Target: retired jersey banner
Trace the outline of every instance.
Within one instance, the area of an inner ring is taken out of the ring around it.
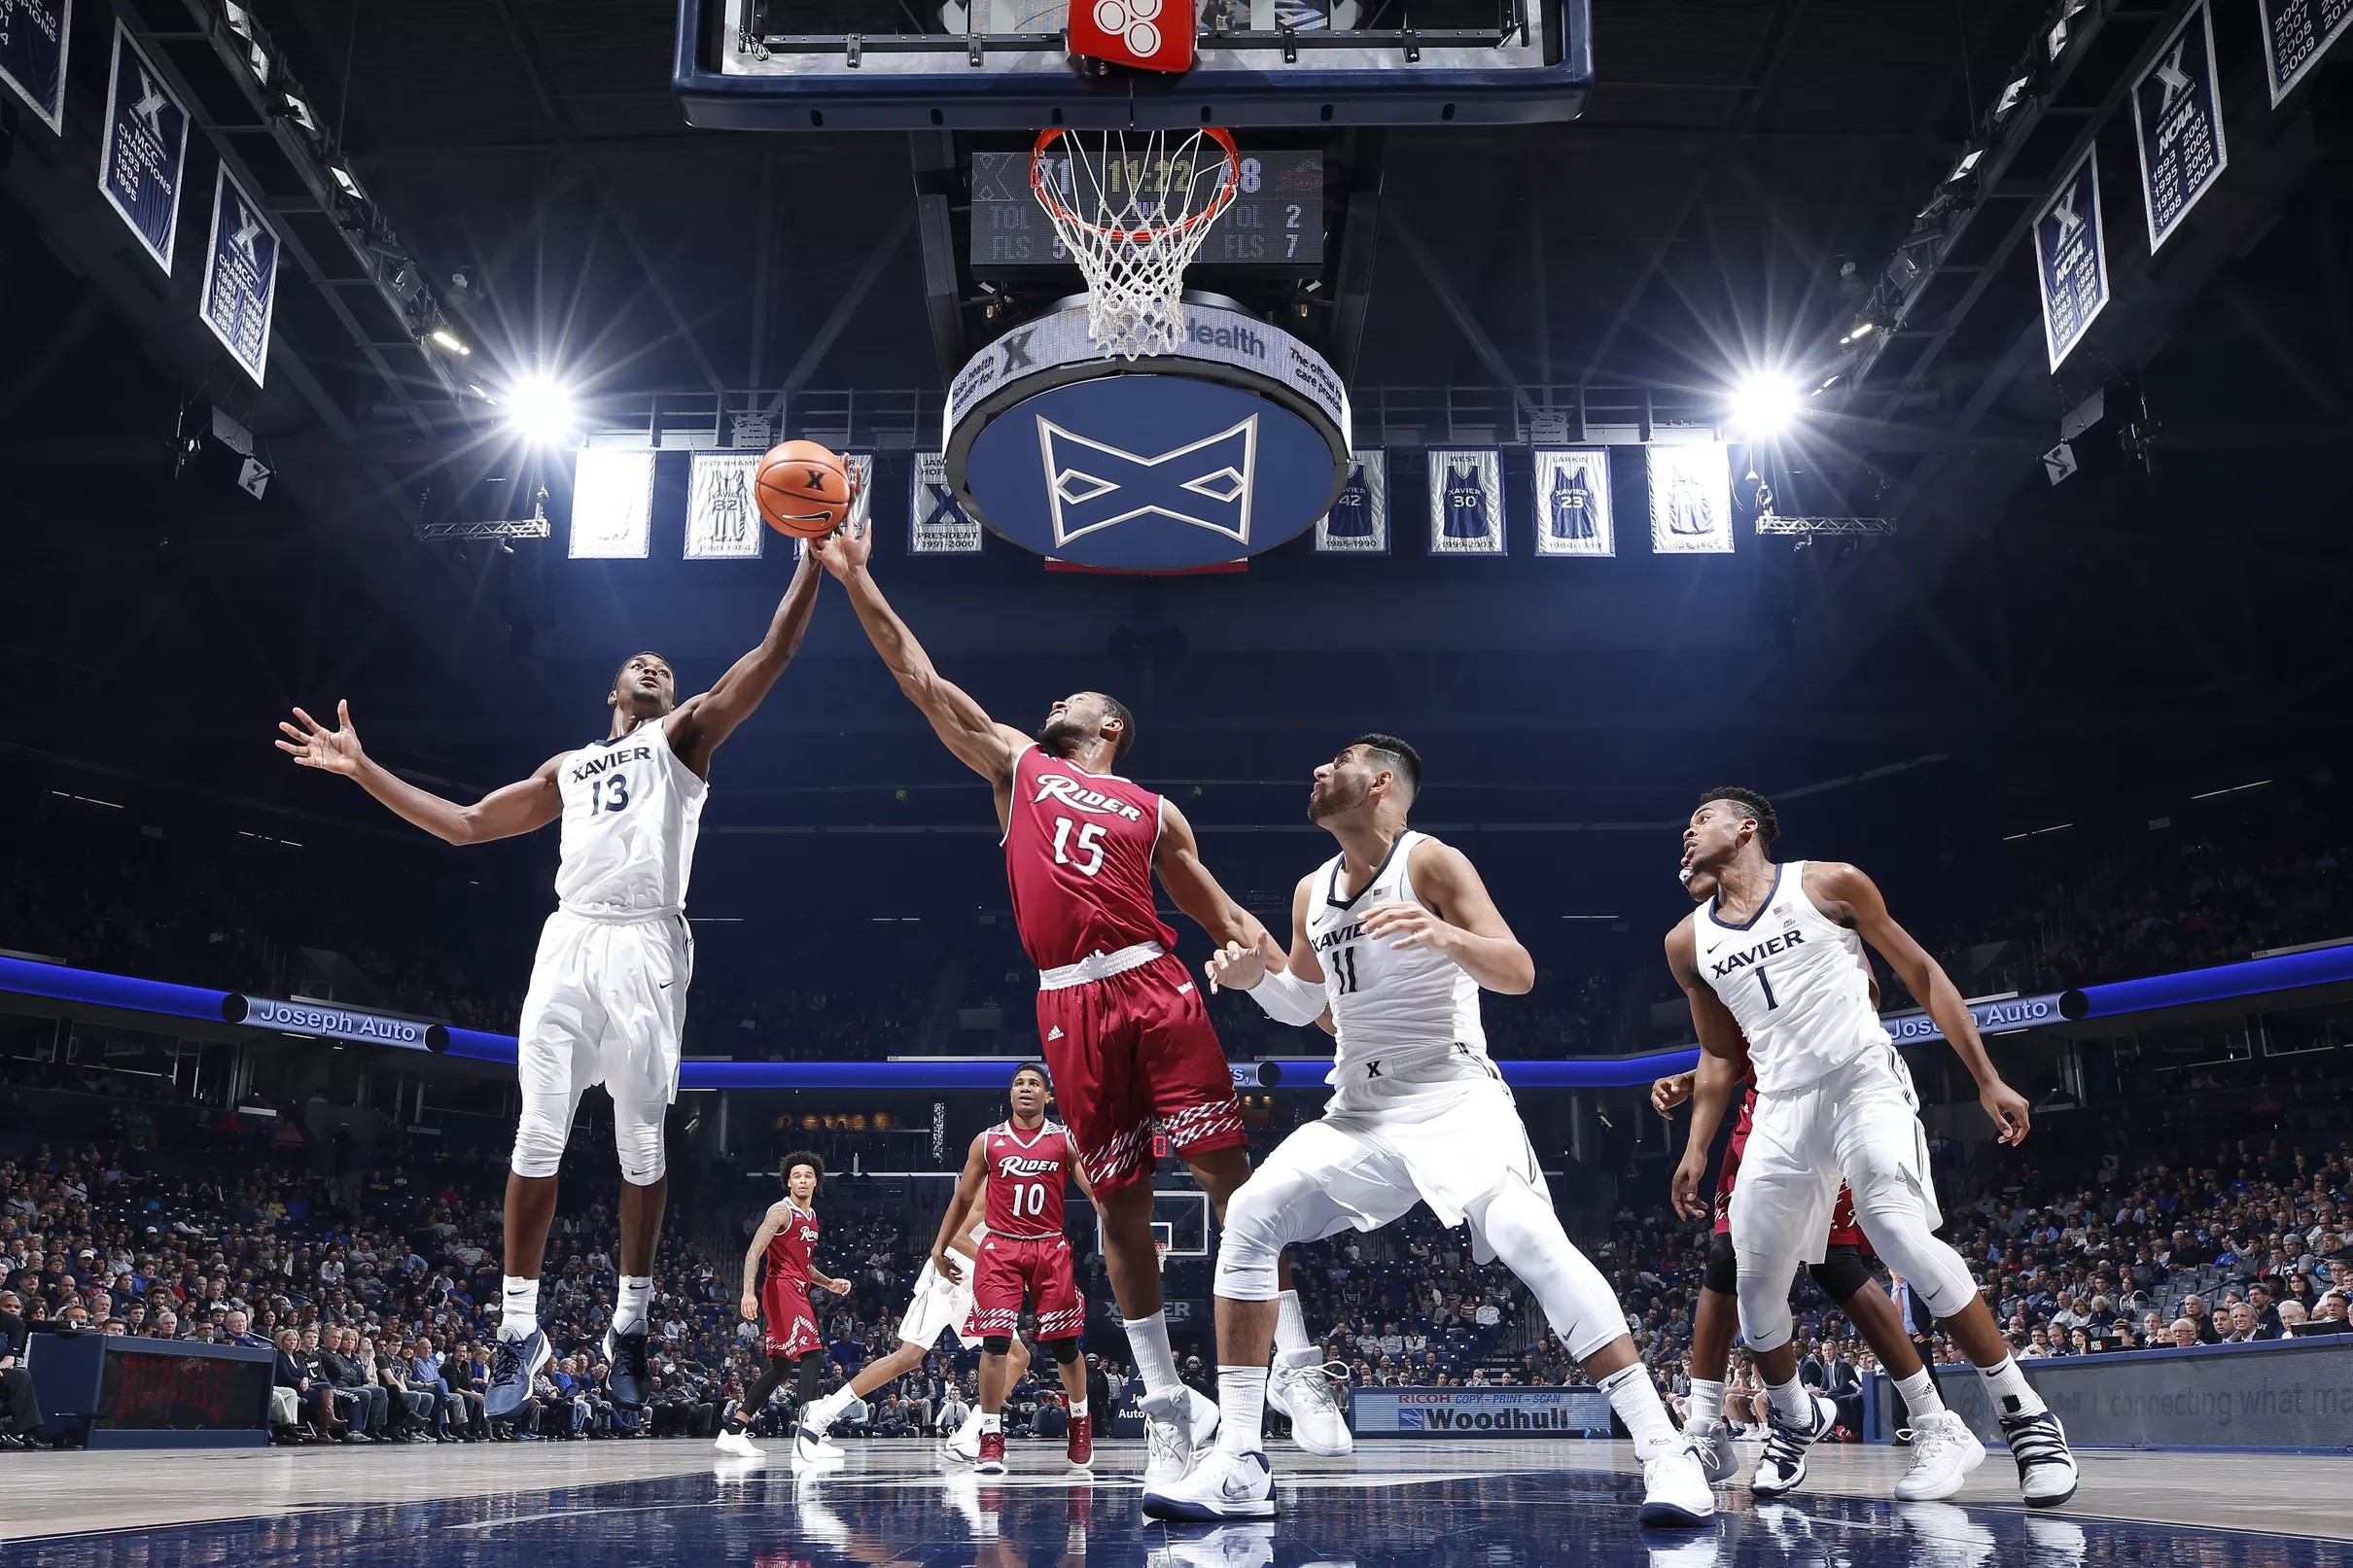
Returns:
[[[1426,451],[1429,508],[1429,549],[1432,554],[1501,555],[1505,550],[1499,449],[1491,448],[1433,448]]]
[[[2193,206],[2220,178],[2229,163],[2214,57],[2211,4],[2198,4],[2160,52],[2152,70],[2133,87],[2132,102],[2143,194],[2153,253],[2164,243]]]
[[[687,560],[736,560],[760,558],[767,530],[759,514],[755,492],[761,452],[696,451],[691,460],[684,551]]]
[[[71,0],[0,0],[0,80],[16,92],[53,133],[60,132],[70,33]]]
[[[1532,452],[1535,549],[1539,556],[1609,557],[1615,554],[1608,451],[1602,448],[1538,448]]]
[[[1730,506],[1730,448],[1719,442],[1653,443],[1644,448],[1647,465],[1652,548],[1654,553],[1731,553],[1735,547]]]
[[[188,114],[172,97],[122,22],[118,20],[98,172],[102,192],[167,276],[171,271],[181,187],[185,173]]]
[[[2067,175],[2035,223],[2034,243],[2050,367],[2054,372],[2087,333],[2110,297],[2100,208],[2096,150],[2093,146]]]
[[[916,452],[911,466],[909,511],[909,554],[973,554],[982,552],[982,526],[962,507],[946,478],[944,454],[937,452]]]
[[[854,532],[863,535],[869,531],[872,507],[872,482],[875,465],[874,453],[868,452],[847,452],[841,454],[850,475],[856,486],[855,500],[847,522]]]
[[[589,448],[577,455],[569,552],[573,559],[644,559],[649,553],[654,454],[651,450]]]
[[[2261,11],[2267,80],[2271,103],[2275,108],[2353,24],[2353,0],[2262,0]]]
[[[1328,512],[1317,522],[1314,549],[1317,553],[1387,554],[1389,548],[1389,522],[1386,451],[1378,448],[1352,452],[1350,472]]]
[[[203,323],[259,386],[263,383],[271,323],[280,241],[260,209],[222,164],[217,166],[215,207],[206,259],[200,312]]]

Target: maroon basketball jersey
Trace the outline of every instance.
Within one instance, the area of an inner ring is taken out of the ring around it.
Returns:
[[[1099,953],[1108,954],[1148,941],[1173,951],[1176,937],[1155,913],[1152,865],[1160,829],[1161,797],[1122,778],[1091,774],[1034,747],[1017,759],[1003,843],[1016,923],[1030,958],[1041,970],[1061,968]]]
[[[1066,1129],[1050,1120],[1024,1133],[1007,1121],[991,1128],[986,1134],[987,1180],[986,1220],[989,1235],[1013,1238],[1055,1237],[1064,1235],[1067,1171],[1076,1159]]]
[[[805,1284],[808,1280],[813,1249],[820,1233],[820,1223],[815,1215],[794,1205],[789,1207],[787,1220],[773,1236],[767,1251],[767,1267],[771,1276],[781,1274]]]

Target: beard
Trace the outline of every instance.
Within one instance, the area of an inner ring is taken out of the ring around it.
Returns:
[[[1067,717],[1049,718],[1036,733],[1035,739],[1046,749],[1057,756],[1070,754],[1095,739],[1096,735],[1091,729]]]
[[[1336,781],[1319,794],[1312,796],[1309,806],[1310,821],[1322,821],[1356,809],[1364,803],[1369,791],[1369,781],[1358,780],[1352,784]]]

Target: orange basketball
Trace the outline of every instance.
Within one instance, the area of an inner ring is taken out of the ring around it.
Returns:
[[[832,532],[846,518],[852,496],[847,466],[841,457],[816,441],[788,440],[767,451],[758,464],[755,490],[761,516],[770,527],[788,536],[815,540]]]

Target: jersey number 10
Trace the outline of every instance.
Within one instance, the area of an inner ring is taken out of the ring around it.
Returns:
[[[1014,1183],[1010,1194],[1012,1214],[1017,1217],[1041,1218],[1046,1205],[1047,1190],[1043,1183]]]

